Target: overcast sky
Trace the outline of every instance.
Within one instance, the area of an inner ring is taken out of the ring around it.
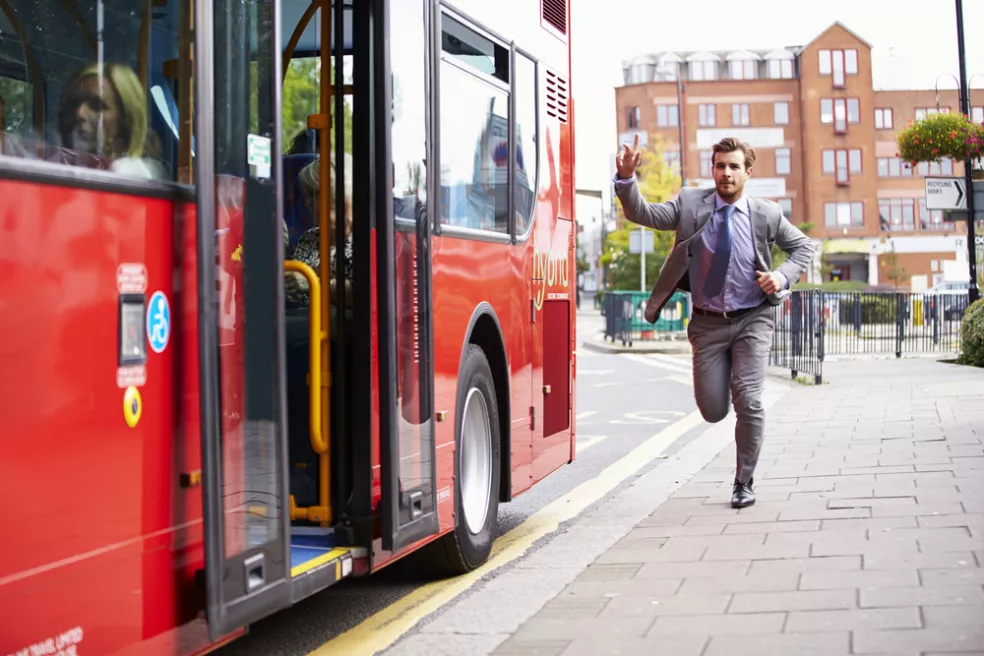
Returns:
[[[613,154],[616,135],[614,89],[622,83],[621,61],[640,55],[667,50],[774,48],[807,44],[835,21],[839,21],[873,46],[873,74],[876,89],[932,89],[941,74],[940,89],[956,89],[955,81],[945,73],[959,77],[956,38],[955,3],[951,0],[826,0],[799,4],[784,0],[569,0],[572,25],[572,87],[576,109],[576,187],[583,189],[603,189],[610,193],[609,157]],[[974,105],[984,104],[984,0],[963,0],[968,75]]]

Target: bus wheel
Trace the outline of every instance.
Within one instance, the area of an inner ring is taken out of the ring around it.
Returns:
[[[457,399],[455,466],[455,529],[442,538],[442,555],[440,568],[452,574],[461,574],[473,570],[487,561],[496,536],[501,462],[498,408],[492,374],[484,351],[476,345],[468,345],[459,380]]]

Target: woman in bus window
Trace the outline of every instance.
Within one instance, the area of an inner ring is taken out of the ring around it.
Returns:
[[[114,63],[92,63],[79,70],[65,87],[59,107],[58,128],[62,144],[51,159],[67,164],[103,168],[129,176],[151,179],[164,178],[162,165],[152,159],[155,150],[159,150],[159,142],[148,128],[148,110],[145,90],[136,73],[126,65]]]
[[[345,218],[345,238],[342,262],[347,304],[351,306],[352,258],[351,205],[352,183],[351,178],[352,164],[351,155],[345,154],[344,161],[346,170],[344,196]],[[287,259],[303,262],[313,268],[315,272],[320,274],[320,226],[316,225],[301,235]],[[299,177],[310,210],[314,216],[318,218],[318,195],[320,191],[320,160],[316,160],[301,170]],[[306,279],[298,273],[289,272],[285,274],[285,294],[288,306],[305,306],[309,304],[309,286]],[[329,203],[329,227],[334,238],[335,222],[335,187],[333,183]],[[332,245],[330,256],[332,298],[335,298],[336,246]],[[337,179],[335,172],[335,156],[332,152],[330,167],[330,173],[333,181]]]

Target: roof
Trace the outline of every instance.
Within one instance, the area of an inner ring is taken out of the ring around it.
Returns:
[[[873,46],[855,32],[839,21],[835,21],[807,44],[803,49],[804,50],[812,45],[836,27],[839,27],[848,33],[869,48],[873,48]]]

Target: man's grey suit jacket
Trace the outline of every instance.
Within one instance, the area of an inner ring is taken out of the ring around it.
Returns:
[[[715,189],[683,188],[677,198],[663,203],[647,203],[634,183],[616,187],[616,193],[621,202],[624,214],[631,222],[657,230],[676,230],[674,244],[660,271],[645,309],[645,319],[651,323],[656,322],[662,309],[676,289],[690,292],[689,271],[690,263],[696,252],[694,248],[715,208]],[[760,271],[772,271],[772,246],[776,245],[790,256],[778,268],[792,286],[811,263],[815,248],[813,242],[786,219],[777,203],[760,199],[748,198],[755,247],[756,265]],[[766,297],[770,304],[777,306],[790,291],[782,290]]]

